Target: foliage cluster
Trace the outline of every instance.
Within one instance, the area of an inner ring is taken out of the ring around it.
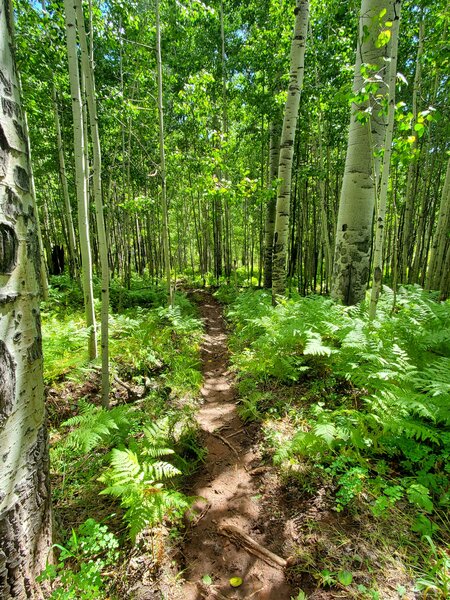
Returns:
[[[272,418],[272,423],[265,426],[267,441],[272,447],[275,461],[295,471],[299,464],[308,465],[308,477],[304,478],[305,490],[326,482],[333,491],[336,511],[356,510],[361,503],[367,504],[375,517],[387,517],[396,507],[410,514],[412,531],[423,538],[446,534],[442,514],[450,502],[449,436],[450,412],[450,303],[438,302],[434,296],[416,287],[401,288],[395,302],[392,291],[385,287],[376,320],[370,322],[366,305],[344,308],[323,297],[292,298],[272,308],[267,292],[245,292],[230,305],[228,315],[234,326],[231,347],[234,353],[234,365],[240,374],[241,414],[248,419]],[[282,416],[289,419],[288,435],[275,425],[273,419]],[[291,389],[290,402],[283,402],[280,384]]]
[[[193,405],[201,380],[198,351],[202,324],[196,317],[195,310],[184,295],[177,294],[175,307],[169,308],[161,305],[165,297],[152,308],[122,306],[122,311],[110,316],[111,334],[110,344],[113,373],[127,381],[127,385],[144,391],[139,400],[129,404],[119,404],[106,411],[92,403],[95,397],[81,398],[73,396],[65,389],[67,377],[80,382],[81,388],[71,387],[72,394],[81,394],[85,388],[88,369],[85,348],[86,331],[81,325],[83,316],[72,299],[72,286],[68,285],[70,299],[65,294],[66,289],[51,289],[52,299],[43,309],[43,332],[46,380],[62,392],[60,402],[69,401],[74,415],[51,432],[51,465],[55,514],[64,516],[72,511],[90,518],[85,524],[68,532],[60,528],[59,539],[69,539],[56,547],[60,550],[58,564],[47,569],[43,576],[52,581],[53,598],[102,598],[107,592],[105,572],[109,572],[117,558],[112,559],[126,543],[119,535],[117,549],[114,535],[106,530],[103,520],[122,514],[133,544],[142,531],[162,523],[176,524],[191,501],[178,490],[181,476],[195,470],[204,453],[197,440],[197,432],[192,416]],[[101,501],[104,494],[116,498],[112,504]],[[102,517],[102,524],[94,522],[91,516]],[[95,552],[89,547],[98,544]]]
[[[200,385],[198,350],[202,328],[201,322],[196,316],[194,308],[183,293],[176,293],[176,305],[172,308],[165,308],[165,295],[158,286],[150,286],[148,282],[136,277],[130,291],[115,282],[113,286],[120,298],[121,311],[110,315],[110,346],[112,370],[125,379],[132,379],[137,383],[146,378],[153,378],[158,375],[167,390],[179,395],[195,395]],[[43,306],[42,317],[44,361],[44,378],[48,384],[65,377],[69,372],[71,377],[79,375],[85,376],[88,359],[85,348],[88,332],[84,324],[84,314],[78,306],[77,295],[78,286],[66,276],[53,277],[49,302]]]

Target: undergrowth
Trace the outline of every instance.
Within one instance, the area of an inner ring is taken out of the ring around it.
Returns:
[[[191,502],[180,490],[183,477],[193,472],[204,458],[204,450],[199,444],[193,412],[201,381],[199,351],[202,326],[194,307],[183,294],[177,293],[174,308],[165,307],[165,293],[138,280],[129,291],[112,284],[112,307],[118,311],[110,313],[110,348],[112,387],[111,410],[99,407],[98,383],[99,373],[96,363],[89,364],[87,358],[87,334],[76,285],[63,276],[52,282],[50,299],[42,309],[44,360],[44,377],[53,398],[48,411],[53,428],[50,432],[52,492],[58,542],[55,548],[58,562],[48,567],[42,576],[52,582],[52,599],[120,598],[123,591],[114,592],[118,575],[118,556],[126,565],[125,554],[160,527],[169,529],[181,526],[180,518]],[[153,558],[155,564],[162,560],[159,555]]]
[[[312,494],[324,484],[332,498],[335,511],[351,514],[364,511],[375,520],[405,518],[410,526],[409,544],[422,547],[422,555],[412,551],[409,564],[420,571],[428,563],[430,581],[421,572],[416,581],[417,590],[427,590],[428,597],[445,598],[448,590],[448,562],[439,547],[448,540],[448,523],[445,515],[450,502],[450,302],[439,303],[435,296],[414,286],[400,289],[393,309],[394,296],[387,287],[380,302],[376,320],[370,323],[366,305],[345,308],[324,297],[291,298],[272,308],[270,295],[263,291],[248,291],[240,294],[227,310],[234,329],[230,342],[241,398],[240,414],[246,420],[262,420],[267,448],[288,477],[296,478],[304,493]]]

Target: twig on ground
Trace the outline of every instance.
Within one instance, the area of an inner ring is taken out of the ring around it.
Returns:
[[[241,529],[231,524],[227,524],[219,527],[219,533],[228,537],[233,541],[244,547],[249,552],[253,554],[271,566],[280,567],[284,568],[288,565],[288,561],[272,552],[258,543],[249,536]]]
[[[241,429],[226,436],[227,440],[228,439],[237,435],[238,435],[244,431],[244,428],[241,428]]]
[[[236,456],[238,459],[240,458],[238,453],[236,449],[232,446],[230,442],[222,436],[219,434],[212,432],[210,434],[219,439],[232,450],[232,451]]]

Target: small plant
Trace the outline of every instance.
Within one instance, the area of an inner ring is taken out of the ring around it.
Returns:
[[[303,590],[299,590],[298,594],[294,598],[292,595],[291,600],[307,600],[307,596]]]
[[[107,486],[100,494],[110,494],[120,499],[121,505],[125,510],[124,518],[128,525],[131,539],[135,541],[137,535],[147,527],[151,527],[161,522],[165,519],[175,520],[181,517],[190,504],[189,500],[184,494],[164,486],[167,481],[181,474],[181,471],[169,462],[161,460],[162,457],[173,455],[174,451],[169,445],[168,434],[168,419],[156,423],[148,426],[143,430],[144,436],[137,442],[130,444],[130,448],[122,449],[113,449],[111,453],[111,465],[99,480]]]
[[[39,581],[48,580],[53,583],[54,588],[50,596],[50,600],[97,600],[104,596],[104,579],[101,572],[107,567],[115,564],[119,556],[119,543],[115,536],[108,530],[107,526],[101,524],[90,518],[80,525],[77,531],[73,530],[71,536],[65,546],[55,544],[55,548],[59,550],[59,557],[56,565],[49,564],[39,577]]]
[[[450,557],[448,553],[445,549],[438,548],[429,536],[424,537],[430,548],[425,563],[428,567],[426,571],[416,580],[416,589],[423,593],[423,598],[431,597],[444,600],[450,597]]]

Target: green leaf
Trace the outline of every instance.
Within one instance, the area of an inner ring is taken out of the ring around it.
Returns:
[[[433,512],[434,508],[432,501],[429,496],[429,490],[424,486],[420,484],[416,483],[411,485],[407,490],[407,495],[410,502],[420,508],[421,508],[427,512]]]
[[[335,427],[332,423],[324,423],[322,424],[317,424],[314,428],[314,432],[316,436],[320,437],[330,446],[337,436],[337,431]]]
[[[229,581],[230,585],[235,588],[241,586],[243,582],[242,578],[238,577],[233,577],[229,579]]]
[[[342,585],[347,586],[351,584],[353,580],[353,576],[351,572],[347,571],[343,570],[345,571],[339,571],[337,576],[338,580]]]
[[[391,31],[388,29],[384,29],[386,30],[381,31],[375,43],[376,48],[381,48],[385,46],[389,43],[391,36]]]
[[[212,585],[212,579],[210,575],[206,574],[202,576],[202,582],[206,585]]]

